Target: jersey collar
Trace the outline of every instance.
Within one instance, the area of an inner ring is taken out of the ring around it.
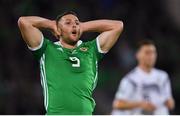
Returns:
[[[145,75],[149,76],[153,74],[153,72],[154,68],[153,67],[149,73],[148,73],[144,71],[139,67],[137,65],[136,69],[138,72],[144,75]]]
[[[60,46],[63,47],[62,43],[59,41],[53,43],[55,43],[55,44]],[[77,47],[81,45],[83,42],[80,40],[79,40],[76,45]]]

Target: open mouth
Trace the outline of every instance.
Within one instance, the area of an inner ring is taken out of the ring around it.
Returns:
[[[77,31],[72,31],[72,34],[75,35],[77,34]]]

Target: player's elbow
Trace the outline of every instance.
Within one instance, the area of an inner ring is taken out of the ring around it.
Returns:
[[[26,18],[27,17],[21,16],[18,20],[18,24],[19,28],[26,26],[29,24]]]
[[[124,27],[124,25],[122,21],[117,21],[114,27],[115,30],[119,33],[121,33]]]

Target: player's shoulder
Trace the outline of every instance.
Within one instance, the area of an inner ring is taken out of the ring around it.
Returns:
[[[136,76],[138,73],[137,68],[135,68],[131,70],[123,77],[129,79],[133,79],[135,75]]]
[[[120,82],[121,84],[119,85],[124,86],[129,86],[127,87],[133,86],[131,87],[135,88],[137,87],[137,83],[138,83],[136,78],[134,78],[135,75],[134,74],[136,73],[136,69],[135,68],[133,69],[129,72],[122,78]]]
[[[86,47],[90,49],[88,50],[93,50],[96,46],[96,40],[91,40],[87,41],[82,41],[82,43],[80,47]]]
[[[54,44],[54,42],[49,39],[50,38],[44,37],[44,42],[47,44]]]
[[[135,78],[133,77],[135,77],[137,73],[136,68],[133,69],[126,74],[123,78],[122,80],[128,81],[131,80],[133,81]]]
[[[83,45],[91,45],[96,42],[94,38],[93,40],[91,40],[83,42]]]
[[[165,71],[157,68],[153,68],[153,70],[155,73],[167,76],[169,74]]]
[[[168,73],[165,71],[157,68],[153,68],[154,73],[157,75],[159,75],[157,76],[165,79],[169,78],[168,77]]]

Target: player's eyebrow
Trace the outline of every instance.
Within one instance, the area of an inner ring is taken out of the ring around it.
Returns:
[[[65,21],[74,21],[71,19],[65,19]],[[77,19],[73,20],[76,22],[79,22],[79,20]]]
[[[79,22],[79,20],[77,18],[75,21]]]
[[[65,19],[65,21],[71,21],[71,19]]]

